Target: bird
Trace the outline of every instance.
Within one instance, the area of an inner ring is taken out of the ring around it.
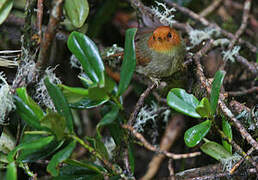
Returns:
[[[175,29],[168,26],[161,26],[154,28],[138,28],[135,38],[136,69],[135,70],[137,73],[142,74],[154,81],[158,81],[163,78],[172,76],[173,74],[182,70],[183,66],[184,58],[186,53],[184,41],[180,35]],[[107,74],[108,74],[119,83],[120,77],[119,73],[113,71],[107,66],[106,68]],[[114,57],[119,56],[123,56],[123,52],[113,55]]]
[[[152,31],[144,30],[139,30],[136,35],[135,40],[136,64],[136,73],[143,74],[148,77],[155,78],[159,79],[164,77],[168,77],[181,70],[183,66],[184,58],[186,53],[185,46],[184,42],[179,33],[174,29],[169,26],[160,26]]]

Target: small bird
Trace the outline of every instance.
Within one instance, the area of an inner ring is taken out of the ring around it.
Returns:
[[[136,61],[136,72],[140,73],[152,78],[159,78],[168,77],[177,72],[181,70],[183,66],[184,57],[186,53],[184,43],[178,32],[174,29],[168,26],[161,26],[150,32],[142,31],[142,33],[140,29],[136,35],[135,41]]]
[[[175,73],[181,70],[183,66],[184,57],[186,53],[185,49],[185,45],[181,37],[178,32],[174,29],[168,26],[160,26],[155,29],[145,28],[139,28],[136,34],[135,41],[136,63],[136,70],[139,74],[143,74],[151,79],[155,82],[164,77],[169,77]],[[119,83],[120,77],[119,72],[113,72],[109,66],[106,66],[106,70],[109,75]],[[114,57],[119,56],[123,56],[123,53],[119,53],[112,55]]]

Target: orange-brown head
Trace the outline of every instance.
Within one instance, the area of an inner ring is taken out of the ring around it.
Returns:
[[[152,49],[157,52],[164,53],[171,51],[173,48],[174,47],[181,44],[181,40],[180,36],[177,31],[172,28],[171,28],[168,26],[161,26],[157,28],[150,37],[148,41],[148,46],[151,50]]]

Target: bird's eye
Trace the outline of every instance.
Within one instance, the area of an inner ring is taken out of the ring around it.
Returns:
[[[173,37],[171,36],[173,35],[169,32],[167,36],[169,38]]]

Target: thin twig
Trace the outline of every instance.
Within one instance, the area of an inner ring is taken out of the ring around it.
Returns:
[[[257,67],[256,67],[252,64],[246,59],[243,57],[239,55],[235,55],[236,59],[236,61],[240,63],[246,67],[246,68],[250,70],[250,71],[254,76],[258,76],[258,71]]]
[[[175,180],[176,179],[175,176],[173,165],[173,160],[171,159],[170,158],[168,162],[169,176],[172,178],[169,180]]]
[[[227,92],[229,96],[240,96],[249,94],[254,93],[258,93],[258,87],[256,86],[257,87],[252,87],[252,88],[240,91],[233,91]]]
[[[139,112],[144,103],[145,98],[150,94],[151,90],[155,88],[156,86],[156,84],[154,83],[149,86],[148,87],[141,95],[137,103],[133,112],[134,113],[131,113],[130,117],[127,124],[131,126],[132,126],[135,120],[136,119]]]
[[[38,61],[36,65],[37,69],[43,70],[47,67],[49,60],[51,45],[56,34],[56,30],[58,25],[61,18],[62,12],[62,8],[63,0],[55,0],[54,3],[53,8],[52,8],[50,17],[46,32],[45,31],[44,36],[41,43],[39,56]]]
[[[232,40],[229,46],[229,49],[232,49],[236,42],[237,42],[241,35],[244,31],[247,25],[248,17],[249,17],[249,13],[251,5],[251,1],[253,0],[246,0],[244,6],[242,19],[242,23],[241,23],[240,27],[235,34],[235,35]]]
[[[185,154],[176,154],[161,150],[152,145],[144,138],[142,134],[138,133],[132,126],[126,125],[122,125],[123,128],[129,130],[137,139],[141,141],[144,147],[149,150],[157,153],[164,154],[166,157],[174,159],[178,159],[189,158],[195,157],[201,154],[200,152],[197,152]]]
[[[239,161],[234,165],[230,171],[230,174],[233,174],[236,170],[247,157],[248,155],[249,157],[254,150],[253,146],[251,149],[249,149],[245,156]]]
[[[173,1],[168,0],[164,0],[167,4],[174,7],[181,12],[187,15],[193,19],[199,22],[205,26],[213,27],[215,28],[225,36],[228,38],[233,39],[235,36],[231,33],[225,30],[220,27],[215,23],[210,23],[206,18],[202,17],[196,13],[187,8],[178,5],[178,4],[171,2]],[[257,53],[258,49],[253,45],[251,43],[240,38],[239,37],[239,41],[241,44],[245,44],[253,53]]]
[[[43,1],[45,0],[38,0],[37,5],[37,24],[38,34],[41,42],[42,27],[43,10],[44,6],[43,8]]]
[[[209,14],[217,8],[219,8],[217,7],[221,4],[222,0],[214,0],[212,4],[211,4],[200,13],[200,16],[203,17],[207,16]]]

